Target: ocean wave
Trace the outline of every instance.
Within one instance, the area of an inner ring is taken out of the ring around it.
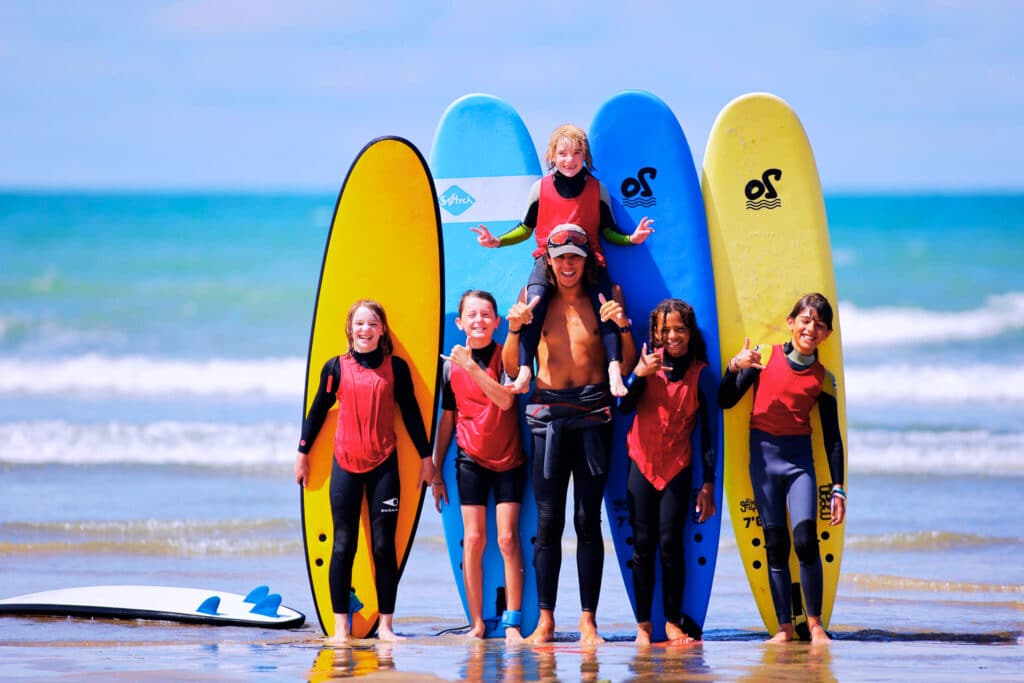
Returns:
[[[45,360],[25,360],[0,356],[0,396],[41,396],[56,395],[87,398],[156,397],[186,398],[191,397],[261,398],[298,403],[303,399],[306,360],[295,357],[265,358],[246,360],[179,360],[138,356],[118,357],[88,354],[82,356]],[[846,400],[873,406],[886,403],[921,404],[995,403],[1000,402],[1024,403],[1024,367],[1004,364],[931,365],[892,362],[872,365],[852,364],[845,368]],[[978,378],[999,378],[999,382],[985,382]]]
[[[997,433],[982,429],[969,430],[851,430],[849,437],[849,468],[862,473],[930,473],[941,472],[948,475],[971,474],[1018,477],[1024,475],[1024,433]]]
[[[249,425],[178,421],[162,421],[139,424],[112,422],[79,424],[57,420],[0,423],[0,462],[16,464],[33,464],[46,463],[88,465],[123,463],[150,465],[190,465],[210,467],[276,467],[283,471],[293,466],[298,434],[297,424],[266,422]]]
[[[117,396],[263,396],[272,398],[301,400],[307,363],[301,358],[268,358],[245,360],[212,359],[202,360],[180,360],[139,356],[111,357],[98,354],[86,354],[81,356],[43,360],[25,360],[0,357],[0,394],[44,395],[57,394]]]
[[[932,593],[1006,593],[1017,594],[1024,598],[1024,587],[1018,584],[1002,584],[956,581],[887,575],[845,573],[839,578],[843,586],[863,590],[890,590],[920,591]]]
[[[176,421],[164,421],[136,424],[118,422],[76,423],[56,420],[0,422],[0,463],[91,465],[118,463],[145,465],[177,465],[216,468],[258,469],[287,475],[293,465],[299,425],[289,422],[264,422],[252,424]],[[998,433],[983,429],[963,430],[916,430],[852,429],[849,434],[849,467],[863,473],[915,473],[980,474],[1004,477],[1024,477],[1024,433]]]
[[[1024,292],[1009,292],[987,298],[981,306],[972,310],[950,312],[911,308],[884,307],[874,308],[863,308],[841,300],[839,307],[844,349],[872,348],[981,340],[1024,329]]]
[[[846,536],[845,547],[869,551],[927,551],[957,549],[969,549],[996,546],[1021,546],[1024,542],[1018,538],[1000,538],[944,531],[922,531],[888,534],[877,536]]]

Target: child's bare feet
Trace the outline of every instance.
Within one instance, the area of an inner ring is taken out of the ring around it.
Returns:
[[[594,613],[587,611],[582,614],[579,622],[580,634],[580,643],[584,645],[591,645],[604,643],[605,639],[598,634]]]
[[[792,642],[794,638],[794,629],[792,623],[780,625],[779,631],[766,642],[772,643],[785,643]]]
[[[554,638],[555,624],[552,610],[541,609],[537,625],[534,631],[526,638],[526,642],[531,645],[537,645],[551,642]]]
[[[635,642],[636,646],[646,646],[650,645],[651,641],[652,627],[651,622],[641,622],[637,624],[637,632]]]

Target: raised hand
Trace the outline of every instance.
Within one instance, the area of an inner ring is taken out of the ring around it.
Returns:
[[[629,322],[622,305],[614,299],[610,300],[606,299],[603,293],[599,293],[598,298],[600,305],[599,313],[601,321],[613,320],[619,327],[627,327]]]
[[[653,350],[649,352],[645,341],[640,351],[638,362],[634,370],[637,377],[648,377],[663,369],[662,357]]]
[[[489,248],[496,248],[500,246],[500,240],[492,234],[486,226],[481,224],[476,227],[471,227],[470,230],[476,233],[478,243],[482,246]]]
[[[645,216],[639,222],[636,228],[629,238],[629,242],[634,245],[642,244],[654,231],[652,226],[654,221]]]
[[[468,347],[468,341],[466,346],[456,344],[452,348],[449,355],[440,354],[441,358],[449,361],[467,370],[471,368],[474,363],[471,350]]]
[[[730,360],[729,367],[737,372],[743,369],[752,367],[761,370],[765,369],[761,362],[762,357],[759,351],[760,345],[751,349],[750,344],[750,338],[746,336],[743,348]]]
[[[512,306],[506,315],[510,330],[519,331],[523,325],[527,325],[531,323],[533,319],[533,309],[540,300],[541,296],[537,295],[528,303],[518,301]]]

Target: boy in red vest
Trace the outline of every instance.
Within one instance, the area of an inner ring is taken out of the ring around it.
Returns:
[[[434,461],[435,475],[431,484],[436,509],[440,512],[442,499],[448,505],[448,497],[441,471],[454,430],[457,443],[456,475],[464,528],[463,571],[466,596],[472,622],[468,637],[483,638],[487,629],[482,616],[482,562],[486,541],[486,517],[489,494],[494,492],[498,542],[503,557],[507,607],[501,619],[508,642],[521,641],[521,618],[523,583],[523,561],[519,538],[519,517],[526,480],[526,470],[514,394],[500,382],[505,375],[502,363],[502,345],[494,341],[493,336],[501,321],[493,295],[482,290],[469,290],[461,296],[456,324],[467,336],[466,346],[456,345],[445,359],[441,400],[442,409],[435,442]]]

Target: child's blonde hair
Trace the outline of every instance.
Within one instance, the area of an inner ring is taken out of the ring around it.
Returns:
[[[564,124],[555,130],[550,137],[546,157],[549,171],[556,166],[556,155],[559,142],[565,140],[574,146],[579,146],[583,153],[585,166],[588,170],[593,171],[593,163],[587,135],[581,128],[572,124]]]

